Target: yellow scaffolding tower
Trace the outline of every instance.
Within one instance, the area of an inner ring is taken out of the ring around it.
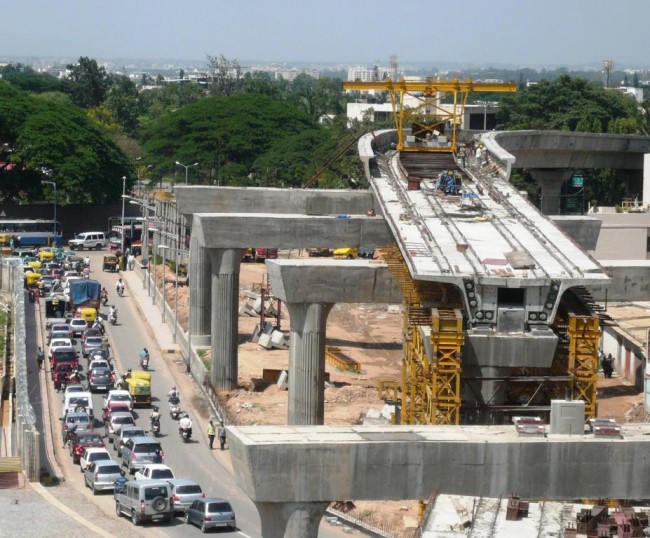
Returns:
[[[447,285],[431,282],[413,280],[397,245],[383,251],[383,255],[404,296],[404,357],[402,367],[402,400],[401,419],[403,424],[460,424],[460,395],[461,351],[464,340],[462,329],[462,316],[459,310],[452,307],[459,305],[459,297],[449,292]],[[450,305],[451,309],[431,308],[433,304]]]
[[[571,391],[573,399],[580,399],[585,401],[585,412],[586,418],[596,418],[598,358],[598,352],[601,335],[600,321],[598,317],[590,316],[578,316],[570,313],[568,330],[569,344],[569,351],[568,372],[572,376]]]

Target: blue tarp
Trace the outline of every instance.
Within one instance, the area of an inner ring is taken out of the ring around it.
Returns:
[[[71,297],[72,303],[76,306],[82,305],[89,301],[93,300],[98,301],[100,296],[101,286],[99,282],[92,280],[83,279],[75,281],[71,284]]]

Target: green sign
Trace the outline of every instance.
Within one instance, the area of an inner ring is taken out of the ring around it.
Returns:
[[[573,175],[572,178],[572,186],[575,187],[583,187],[584,185],[584,179],[582,175]]]

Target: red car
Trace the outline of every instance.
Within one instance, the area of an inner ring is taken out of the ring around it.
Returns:
[[[103,419],[106,423],[110,418],[111,413],[116,412],[132,412],[131,406],[125,402],[118,402],[114,401],[108,403],[107,407],[103,410]]]
[[[105,448],[105,445],[100,434],[95,432],[89,432],[85,431],[75,433],[70,445],[70,454],[73,459],[73,463],[77,464],[78,463],[86,448],[95,447],[100,447]]]
[[[52,372],[52,378],[54,382],[54,386],[57,391],[61,389],[62,379],[63,381],[64,377],[69,378],[70,375],[75,367],[74,363],[68,362],[59,362]]]
[[[78,366],[79,363],[78,358],[78,354],[72,349],[68,348],[55,351],[51,354],[50,358],[50,362],[52,369],[56,368],[57,364],[62,363],[67,363],[69,362],[74,364],[74,366]]]

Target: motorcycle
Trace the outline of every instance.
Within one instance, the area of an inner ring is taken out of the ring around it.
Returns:
[[[105,306],[108,304],[108,295],[107,293],[103,293],[101,296],[101,303],[104,307]]]
[[[190,441],[191,439],[192,429],[190,428],[179,428],[179,436],[181,437],[182,441],[186,443]]]
[[[169,397],[169,407],[170,415],[172,419],[177,420],[181,412],[180,405],[180,398],[176,397]]]
[[[108,315],[108,318],[109,324],[114,325],[116,325],[117,321],[117,309],[113,309],[115,310],[110,311]]]
[[[66,387],[68,383],[73,384],[79,384],[81,380],[80,376],[80,372],[78,368],[74,368],[65,381]],[[65,393],[65,388],[64,391]]]
[[[151,431],[154,436],[154,437],[158,437],[160,433],[160,419],[158,418],[151,418],[150,423]]]
[[[143,371],[148,371],[148,368],[149,360],[148,356],[145,356],[141,358],[140,362],[140,366]]]
[[[124,290],[124,286],[117,286],[116,288],[117,294],[121,297],[123,296]]]

